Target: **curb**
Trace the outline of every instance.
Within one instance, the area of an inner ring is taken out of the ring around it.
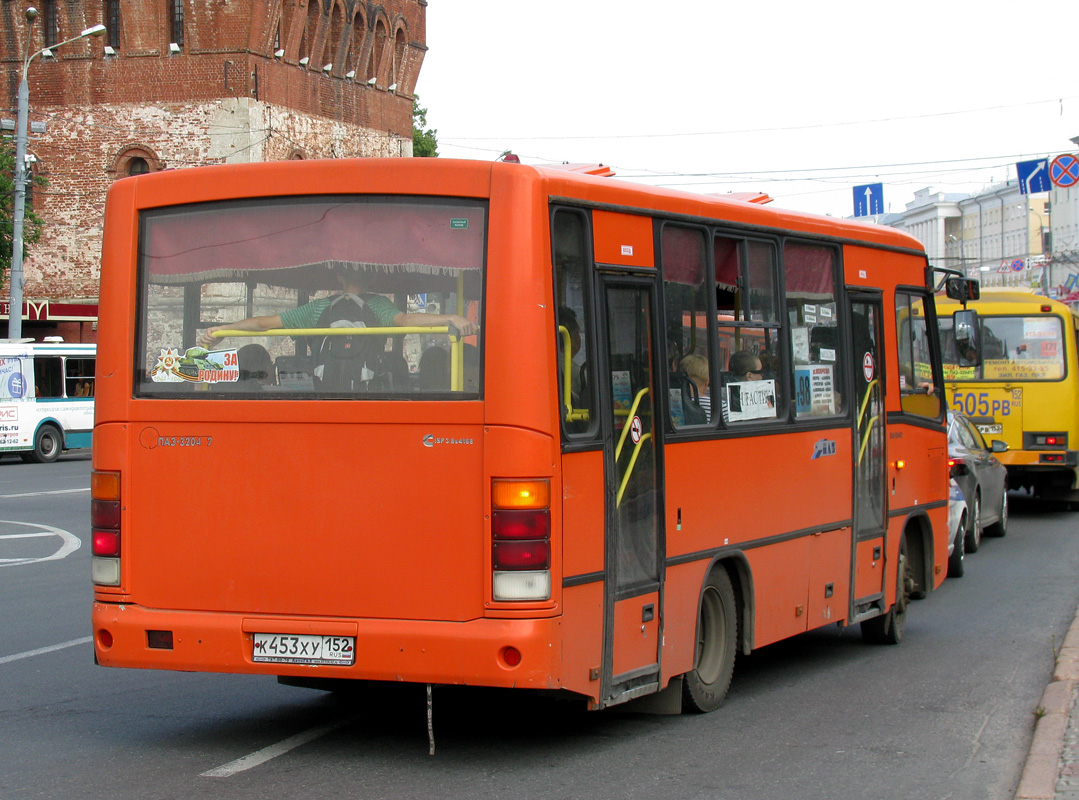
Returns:
[[[1079,685],[1079,610],[1076,615],[1057,657],[1053,678],[1044,691],[1039,706],[1044,712],[1037,722],[1033,739],[1014,800],[1053,800],[1060,774],[1066,734],[1075,702],[1076,690]]]

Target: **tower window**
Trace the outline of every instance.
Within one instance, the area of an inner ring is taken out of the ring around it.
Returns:
[[[184,45],[184,13],[183,0],[169,0],[169,11],[171,26],[170,31],[171,35],[170,42],[177,44],[181,49]]]

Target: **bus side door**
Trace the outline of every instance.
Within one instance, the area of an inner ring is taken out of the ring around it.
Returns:
[[[597,295],[603,321],[600,327],[607,380],[601,381],[601,400],[605,463],[606,514],[605,535],[606,586],[604,608],[603,704],[610,705],[653,692],[658,688],[662,629],[662,580],[663,550],[661,526],[661,447],[657,438],[663,429],[656,419],[657,363],[655,309],[655,277],[601,275]]]
[[[887,473],[884,386],[882,307],[880,294],[853,290],[850,294],[850,316],[853,340],[851,369],[854,389],[853,508],[854,558],[852,579],[855,616],[868,607],[888,608],[883,596],[886,571],[886,485]]]

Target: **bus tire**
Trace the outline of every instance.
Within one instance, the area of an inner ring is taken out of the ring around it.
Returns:
[[[62,436],[59,430],[51,425],[42,425],[38,430],[35,436],[34,449],[22,455],[25,461],[37,463],[50,463],[55,461],[62,450]]]
[[[906,616],[913,582],[907,550],[906,536],[900,542],[897,575],[897,594],[895,602],[888,612],[880,616],[860,622],[863,641],[873,644],[899,644],[904,637]]]
[[[722,567],[717,567],[710,575],[702,591],[694,665],[694,669],[685,675],[683,683],[683,710],[698,713],[707,713],[715,710],[721,705],[729,687],[733,675],[738,629],[737,606],[730,578]]]

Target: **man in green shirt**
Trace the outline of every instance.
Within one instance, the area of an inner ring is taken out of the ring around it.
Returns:
[[[342,286],[342,293],[324,298],[319,298],[295,309],[291,309],[276,315],[250,317],[233,323],[209,327],[200,338],[200,344],[208,349],[219,344],[220,339],[212,336],[214,332],[222,330],[262,331],[285,328],[310,328],[315,326],[327,307],[342,295],[362,295],[364,291],[358,271],[338,270],[337,277]],[[454,314],[435,314],[402,312],[382,295],[367,295],[367,302],[383,327],[433,327],[453,325],[462,337],[478,333],[478,325],[465,317]]]

